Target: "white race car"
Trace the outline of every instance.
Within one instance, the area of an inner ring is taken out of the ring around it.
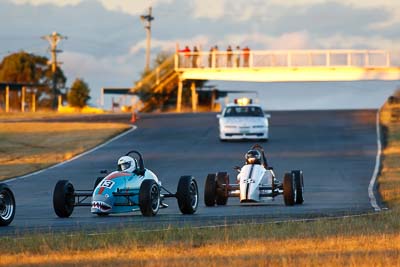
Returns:
[[[226,172],[221,172],[208,174],[205,184],[204,199],[206,206],[222,205],[226,205],[227,201],[229,197],[239,197],[241,203],[264,202],[272,200],[279,195],[283,195],[285,205],[290,206],[303,203],[303,189],[304,185],[303,180],[303,172],[300,170],[294,170],[284,173],[283,182],[278,181],[275,177],[272,166],[269,168],[263,148],[258,145],[254,145],[246,154],[246,164],[242,167],[234,167],[239,172],[236,183],[230,185],[229,176]]]
[[[251,104],[251,100],[244,98],[248,101],[237,101],[242,99],[235,100],[235,104],[228,104],[226,108],[225,107],[221,114],[216,115],[219,119],[219,137],[221,141],[244,139],[258,139],[264,141],[268,141],[269,135],[269,122],[268,120],[270,116],[265,114],[264,113],[260,105]]]

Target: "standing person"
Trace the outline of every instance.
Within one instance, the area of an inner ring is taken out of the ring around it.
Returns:
[[[186,46],[184,50],[185,62],[185,67],[190,67],[190,59],[191,51],[189,47],[190,46]]]
[[[190,53],[191,51],[189,47],[187,46],[185,46],[185,48],[181,50],[178,50],[179,53],[183,54],[183,58],[184,58],[183,62],[183,66],[181,67],[191,67],[189,66],[190,62]]]
[[[227,49],[227,67],[232,67],[232,49],[230,45],[229,45]]]
[[[212,62],[213,58],[212,60],[213,57],[214,47],[211,47],[209,51],[208,62],[209,64],[209,68],[213,67],[212,66]]]
[[[218,47],[219,46],[215,45],[214,48],[213,52],[215,60],[215,67],[218,68],[219,64],[219,56],[220,58]]]
[[[240,46],[237,46],[236,49],[235,65],[235,67],[240,67],[240,59],[241,51]]]
[[[198,63],[199,51],[197,48],[197,46],[194,46],[192,56],[192,66],[193,68],[197,68],[198,67]]]
[[[249,62],[250,50],[248,46],[246,46],[243,50],[243,66],[245,67],[249,67]]]

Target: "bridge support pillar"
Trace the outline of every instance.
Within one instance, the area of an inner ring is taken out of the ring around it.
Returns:
[[[21,92],[21,112],[25,112],[25,102],[26,88],[27,87],[23,86]]]
[[[197,112],[198,95],[196,91],[196,85],[194,81],[192,81],[191,85],[191,89],[192,105],[192,110],[193,112]]]
[[[5,112],[8,113],[9,111],[9,100],[10,96],[9,98],[10,89],[8,85],[7,84],[5,91]]]
[[[182,102],[182,93],[183,85],[183,81],[180,76],[179,78],[178,87],[177,97],[177,101],[176,112],[181,112]]]

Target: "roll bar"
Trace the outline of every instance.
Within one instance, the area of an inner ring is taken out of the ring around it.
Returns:
[[[267,158],[266,158],[264,150],[262,146],[258,144],[255,144],[252,148],[252,149],[260,151],[262,155],[263,160],[263,164],[266,169],[268,166]]]
[[[124,155],[126,156],[130,156],[131,153],[136,154],[136,155],[138,159],[138,163],[139,167],[137,171],[135,172],[139,175],[144,175],[145,171],[144,162],[142,155],[140,154],[141,153],[135,150],[132,150],[130,151]]]

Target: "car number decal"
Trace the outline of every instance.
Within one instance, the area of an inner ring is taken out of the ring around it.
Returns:
[[[252,183],[256,183],[255,182],[253,179],[249,178],[248,179],[244,179],[243,182],[244,183],[248,184]]]
[[[105,180],[101,183],[100,187],[111,188],[112,188],[115,183],[114,181],[109,180]]]

